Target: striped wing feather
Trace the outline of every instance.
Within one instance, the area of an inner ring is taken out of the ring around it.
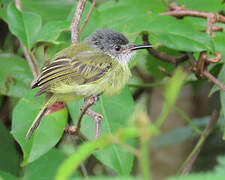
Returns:
[[[44,93],[49,92],[56,87],[60,86],[62,84],[71,86],[85,84],[94,82],[102,78],[113,66],[115,62],[108,56],[102,53],[85,52],[79,54],[79,55],[74,57],[68,58],[64,56],[59,56],[52,62],[45,67],[40,75],[34,83],[31,88],[40,87],[40,89],[36,96],[38,96]]]

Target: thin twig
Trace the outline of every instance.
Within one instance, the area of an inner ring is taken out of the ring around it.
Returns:
[[[96,0],[92,0],[92,3],[87,15],[85,19],[81,28],[80,29],[79,34],[78,32],[78,36],[79,38],[81,34],[86,25],[87,24],[90,17],[92,13],[96,3]]]
[[[158,51],[153,48],[149,48],[147,49],[150,54],[159,59],[163,61],[168,62],[174,64],[178,64],[183,62],[187,60],[188,60],[188,56],[187,54],[180,56],[170,56],[165,53],[161,52]],[[142,37],[143,43],[148,44],[150,43],[148,39],[148,34],[149,33],[145,32],[143,34],[142,32]]]
[[[30,52],[29,51],[22,43],[21,41],[20,44],[20,45],[24,52],[25,57],[30,68],[33,75],[34,79],[38,77],[37,76],[40,74],[40,70],[36,62],[31,56]]]
[[[44,48],[44,53],[45,61],[45,65],[47,65],[51,62],[50,61],[48,58],[48,50],[49,46],[47,44]]]
[[[205,72],[204,70],[203,75],[209,79],[211,81],[218,86],[223,90],[225,91],[225,85],[223,84],[218,80],[210,73],[206,71]]]
[[[180,18],[186,16],[198,17],[207,19],[208,18],[210,17],[208,16],[214,16],[215,20],[215,22],[218,22],[225,23],[225,17],[219,14],[215,13],[204,12],[192,10],[189,10],[183,7],[176,5],[171,5],[170,7],[170,11],[163,13],[160,14],[163,15],[168,15]]]
[[[76,9],[74,17],[72,23],[70,27],[71,35],[71,40],[73,44],[76,44],[78,41],[79,33],[78,28],[82,14],[86,3],[86,0],[79,0],[78,4],[77,5],[77,9]]]
[[[209,122],[204,130],[197,143],[195,147],[192,151],[188,157],[184,162],[178,172],[178,174],[185,175],[187,175],[190,171],[195,161],[199,154],[204,143],[208,136],[211,132],[212,130],[215,126],[217,122],[219,116],[220,108],[216,108],[213,112]]]
[[[83,162],[80,164],[81,171],[84,177],[87,178],[88,178],[88,173],[86,168]],[[77,143],[75,138],[73,137],[71,137],[71,140],[73,143],[75,151],[77,151]]]
[[[29,66],[30,66],[31,71],[35,79],[39,74],[40,72],[40,70],[34,58],[32,58],[30,53],[28,49],[21,43],[23,42],[20,42],[20,45],[24,52],[25,57]],[[21,1],[19,0],[15,0],[16,8],[20,11],[22,11],[21,5]]]
[[[86,114],[91,117],[92,117],[95,123],[95,134],[94,139],[98,139],[101,133],[101,121],[103,118],[104,117],[100,114],[94,111],[89,108],[89,109],[86,110]]]
[[[16,8],[20,11],[22,11],[21,5],[21,1],[19,0],[15,0]]]

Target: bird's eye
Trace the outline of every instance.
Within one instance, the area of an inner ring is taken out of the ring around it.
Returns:
[[[120,51],[121,47],[120,45],[115,45],[115,47],[114,47],[116,51]]]

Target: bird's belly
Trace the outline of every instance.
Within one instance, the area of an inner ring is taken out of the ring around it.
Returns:
[[[54,92],[57,96],[59,100],[63,101],[67,101],[76,100],[82,98],[83,98],[94,95],[98,95],[102,93],[106,94],[107,96],[111,96],[117,94],[118,94],[128,81],[131,74],[130,75],[130,71],[127,67],[127,69],[119,69],[115,71],[111,72],[110,72],[105,76],[97,81],[85,84],[79,85],[76,84],[68,86],[69,85],[61,85],[59,90],[55,89]]]

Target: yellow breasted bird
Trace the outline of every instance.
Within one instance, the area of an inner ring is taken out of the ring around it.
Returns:
[[[43,116],[49,107],[56,101],[64,101],[77,100],[81,98],[98,95],[102,93],[110,95],[118,93],[125,85],[131,75],[128,65],[129,62],[134,55],[136,50],[153,47],[149,44],[139,45],[130,44],[127,38],[121,33],[111,30],[99,29],[81,43],[73,45],[60,51],[50,63],[44,67],[41,73],[32,83],[32,88],[40,87],[40,88],[36,96],[46,93],[46,99],[44,104],[28,131],[26,137],[30,138],[37,127],[38,127]]]

